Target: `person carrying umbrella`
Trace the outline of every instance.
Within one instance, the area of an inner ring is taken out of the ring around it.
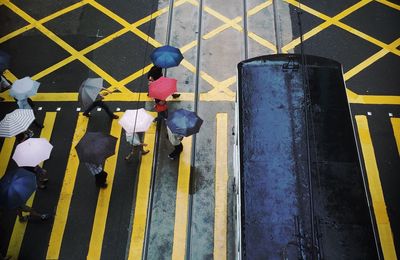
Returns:
[[[183,150],[183,146],[181,142],[182,141],[184,136],[178,134],[174,134],[167,125],[168,140],[169,138],[170,143],[174,146],[174,150],[168,155],[169,159],[174,160],[178,158],[180,154]]]
[[[36,118],[36,111],[34,110],[35,106],[33,102],[30,98],[32,96],[36,94],[38,89],[40,85],[40,83],[31,79],[30,77],[25,77],[23,78],[15,81],[11,87],[10,92],[10,96],[14,97],[15,101],[16,99],[17,104],[20,109],[32,109],[35,117],[33,124],[40,129],[44,128],[43,124],[39,123]]]
[[[114,114],[107,105],[103,101],[104,97],[108,94],[114,93],[101,86],[103,85],[103,78],[87,78],[82,84],[79,90],[79,98],[85,110],[83,114],[84,116],[88,117],[92,116],[88,113],[96,107],[100,107],[104,109],[104,110],[108,115],[111,119],[117,119],[120,117]],[[101,91],[106,91],[106,93],[101,93]]]
[[[152,66],[147,75],[148,81],[149,79],[149,84],[154,81],[158,79],[163,76],[162,69],[163,68],[153,65],[155,66]],[[177,93],[175,93],[171,95],[174,99],[179,98],[181,94]],[[147,94],[148,96],[150,95],[148,94]]]
[[[103,170],[102,164],[91,163],[89,162],[84,162],[85,165],[89,171],[95,178],[96,187],[105,188],[109,185],[106,182],[106,181],[108,174],[108,173]]]

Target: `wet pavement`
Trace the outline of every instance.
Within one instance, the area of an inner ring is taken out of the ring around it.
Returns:
[[[359,151],[362,159],[363,173],[384,257],[388,259],[400,251],[399,195],[396,189],[399,185],[400,119],[399,43],[400,6],[398,2],[380,1],[267,1],[257,0],[232,2],[203,0],[153,1],[91,1],[0,1],[0,48],[12,55],[11,69],[4,74],[9,81],[28,76],[42,83],[34,99],[39,120],[45,122],[45,130],[33,129],[36,136],[45,135],[54,146],[51,158],[43,163],[51,178],[47,189],[37,191],[31,203],[40,211],[54,213],[54,218],[44,223],[32,220],[25,224],[18,223],[13,212],[2,213],[0,220],[0,252],[21,259],[110,259],[172,259],[233,259],[235,242],[232,153],[237,64],[243,59],[279,52],[300,52],[299,28],[297,11],[300,11],[305,53],[330,58],[342,63]],[[86,77],[103,77],[106,86],[120,91],[106,97],[107,104],[116,112],[143,107],[151,111],[153,104],[146,95],[147,81],[145,76],[151,65],[149,57],[153,49],[167,43],[180,48],[185,58],[179,66],[166,70],[166,76],[177,78],[180,98],[169,103],[169,109],[185,108],[196,111],[204,121],[201,131],[195,137],[183,139],[185,149],[179,161],[170,161],[166,155],[173,150],[166,137],[165,125],[154,126],[143,136],[152,152],[142,157],[137,152],[130,162],[123,160],[130,149],[116,120],[110,121],[103,111],[93,111],[90,119],[84,118],[78,110],[77,90]],[[109,188],[99,191],[95,188],[93,178],[75,157],[74,145],[84,131],[104,131],[121,138],[116,154],[107,161],[106,168],[109,173]],[[1,150],[0,176],[16,166],[11,157],[14,145],[13,138],[0,138]],[[0,94],[7,101],[0,103],[1,117],[17,107],[7,92]]]

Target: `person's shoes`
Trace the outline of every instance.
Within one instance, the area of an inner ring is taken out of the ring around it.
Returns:
[[[175,160],[176,158],[176,157],[170,154],[169,153],[168,158],[171,160]]]
[[[114,119],[118,119],[119,117],[119,116],[114,114],[112,117]]]
[[[42,214],[40,217],[41,220],[44,221],[49,219],[50,218],[50,214]]]
[[[103,189],[107,188],[108,184],[107,183],[103,183],[105,184],[100,185],[100,188],[104,188]]]
[[[27,222],[29,220],[30,216],[28,215],[24,216],[21,216],[23,217],[19,216],[19,221],[22,222]]]
[[[43,190],[44,188],[45,190],[47,186],[43,184],[39,184],[38,187],[38,188]]]
[[[156,123],[158,121],[158,117],[156,117],[155,119],[154,117],[153,123]]]
[[[83,113],[83,116],[90,118],[91,116],[91,115],[87,113]]]
[[[151,150],[143,150],[141,154],[144,155],[148,154],[150,151]]]
[[[44,178],[40,180],[40,182],[45,183],[46,183],[50,180],[48,178]]]
[[[179,98],[181,95],[182,94],[174,93],[176,94],[172,94],[172,96],[175,100],[175,98]]]
[[[125,160],[129,160],[133,154],[131,153],[129,153],[125,158]]]

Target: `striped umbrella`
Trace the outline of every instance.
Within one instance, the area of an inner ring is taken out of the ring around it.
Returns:
[[[0,137],[11,137],[23,132],[27,130],[31,123],[34,121],[35,117],[32,109],[17,109],[12,112],[6,115],[2,121],[0,123]]]

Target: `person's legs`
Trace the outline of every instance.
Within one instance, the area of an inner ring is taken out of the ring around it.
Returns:
[[[41,214],[36,211],[30,207],[26,205],[22,205],[24,206],[20,206],[17,210],[17,213],[19,217],[19,221],[22,222],[24,222],[28,220],[31,216],[38,217],[43,220],[47,220],[49,218],[49,214]],[[23,216],[22,212],[26,212],[30,213],[29,215],[25,216]]]
[[[180,154],[183,150],[183,146],[181,143],[178,145],[174,146],[174,148],[173,152],[168,155],[168,157],[172,160],[174,160],[178,158]]]
[[[91,110],[92,110],[97,106],[98,106],[99,101],[97,101],[93,102],[84,112],[83,115],[88,117],[90,116],[89,114]]]
[[[101,173],[95,175],[96,186],[103,188],[106,188],[107,187],[106,180],[108,174],[104,171],[99,172]]]
[[[98,104],[98,106],[103,108],[110,118],[114,119],[118,119],[120,117],[114,114],[113,113],[108,106],[108,105],[101,101]]]

